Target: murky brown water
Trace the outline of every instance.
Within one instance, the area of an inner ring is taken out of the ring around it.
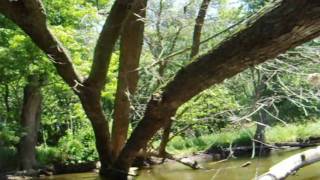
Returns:
[[[256,173],[261,174],[266,171],[273,165],[289,156],[307,149],[303,149],[301,150],[296,150],[288,152],[274,152],[271,156],[263,158],[257,158],[253,160],[249,158],[242,158],[230,160],[223,162],[217,163],[213,162],[202,164],[206,168],[203,170],[191,170],[187,167],[177,163],[173,163],[155,166],[149,170],[144,170],[140,171],[139,176],[135,179],[140,180],[215,180],[248,180],[253,178]],[[320,180],[320,163],[317,163],[310,166],[304,168],[297,172],[297,174],[288,178],[288,180]],[[92,173],[83,173],[81,174],[73,174],[54,176],[46,179],[61,180],[95,180],[99,179],[96,174]],[[245,167],[239,167],[244,163],[248,161],[251,161],[252,165]]]

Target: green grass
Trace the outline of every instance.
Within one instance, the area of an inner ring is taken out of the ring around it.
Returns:
[[[168,152],[175,154],[189,154],[191,153],[205,150],[212,146],[221,147],[229,147],[230,144],[245,145],[251,144],[251,138],[253,134],[253,129],[240,129],[242,130],[233,131],[229,131],[221,133],[206,135],[205,135],[198,137],[187,138],[183,138],[180,136],[178,136],[173,139],[169,143],[167,147]]]
[[[215,147],[229,147],[231,143],[234,145],[251,145],[251,140],[254,135],[255,128],[249,128],[245,129],[227,129],[220,133],[205,135],[198,137],[184,138],[180,136],[176,137],[170,141],[167,147],[168,152],[174,154],[179,154],[183,155],[205,150],[212,146]],[[293,142],[299,139],[307,139],[312,136],[316,137],[320,137],[320,121],[309,122],[302,124],[303,123],[298,124],[278,125],[266,129],[266,139],[267,143]]]
[[[278,125],[271,128],[267,129],[266,134],[266,138],[268,143],[287,142],[293,142],[298,140],[299,139],[306,139],[312,136],[319,137],[320,135],[320,121],[316,122],[311,122],[303,124],[298,124]]]
[[[61,153],[59,151],[57,147],[49,147],[41,145],[43,146],[37,146],[37,159],[39,164],[42,165],[54,164],[55,162],[59,162],[60,160]]]

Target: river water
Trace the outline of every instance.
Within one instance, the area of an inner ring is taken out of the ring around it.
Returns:
[[[151,169],[139,171],[139,176],[135,179],[140,180],[249,180],[254,178],[256,174],[261,174],[267,171],[271,166],[288,157],[296,153],[306,150],[305,148],[300,150],[283,151],[273,152],[270,156],[261,158],[249,159],[251,158],[239,158],[217,163],[218,162],[212,162],[201,164],[205,168],[202,170],[193,170],[183,165],[176,163],[169,163],[155,166]],[[308,166],[298,171],[294,176],[290,176],[287,180],[320,180],[320,162],[315,164]],[[82,173],[80,174],[73,174],[54,176],[48,179],[61,180],[98,180],[97,174],[91,173]],[[246,167],[241,167],[241,165],[249,161],[252,163]]]

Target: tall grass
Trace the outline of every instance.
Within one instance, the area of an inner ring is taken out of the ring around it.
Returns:
[[[189,154],[194,152],[203,151],[213,146],[218,147],[228,147],[231,145],[229,144],[236,145],[246,145],[251,144],[251,140],[253,135],[253,129],[240,129],[236,131],[228,131],[220,133],[205,135],[200,136],[198,137],[184,138],[180,136],[177,136],[172,139],[169,143],[167,147],[167,149],[170,153],[177,154]]]
[[[168,152],[175,154],[190,154],[194,152],[203,151],[211,147],[229,147],[231,143],[234,147],[234,145],[251,145],[251,141],[253,136],[254,136],[255,128],[248,128],[246,129],[243,128],[239,129],[228,129],[222,132],[214,134],[204,135],[197,137],[192,137],[184,138],[180,136],[174,137],[169,143],[167,147]],[[312,136],[315,137],[320,137],[320,121],[312,121],[312,122],[296,124],[281,125],[277,125],[266,129],[266,143],[294,142],[300,139],[304,140]]]
[[[267,129],[266,134],[266,136],[267,142],[271,143],[284,142],[293,142],[299,140],[297,139],[301,139],[303,140],[308,138],[312,136],[319,137],[320,135],[320,121],[316,122],[312,122],[301,124],[278,125]]]

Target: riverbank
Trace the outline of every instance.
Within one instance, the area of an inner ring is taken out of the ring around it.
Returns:
[[[254,135],[255,129],[254,124],[248,124],[242,127],[229,127],[224,129],[217,133],[208,135],[204,135],[197,137],[190,137],[184,138],[180,136],[174,137],[169,143],[167,147],[167,151],[171,154],[188,155],[206,150],[213,147],[222,148],[228,148],[231,146],[251,146]],[[287,125],[282,124],[271,127],[266,127],[266,144],[273,145],[279,143],[285,143],[304,142],[313,137],[320,137],[320,121],[309,121],[302,123],[287,124]],[[156,142],[155,145],[156,146],[159,142]]]
[[[174,137],[169,143],[167,147],[168,153],[173,154],[175,158],[184,161],[189,162],[189,164],[205,162],[224,159],[228,157],[231,152],[236,156],[251,156],[253,151],[252,143],[252,139],[255,129],[248,123],[245,128],[227,128],[218,133],[214,134],[188,138],[183,138],[179,136]],[[285,149],[291,147],[289,146],[302,147],[314,146],[320,143],[320,132],[317,130],[320,129],[320,122],[310,122],[303,124],[297,124],[279,125],[272,127],[266,129],[266,136],[267,144],[274,149],[281,148]],[[40,171],[34,172],[36,176],[43,176],[55,174],[60,174],[92,171],[98,168],[96,165],[95,161],[71,164],[55,163],[56,165],[48,166],[50,158],[52,161],[54,156],[58,156],[49,148],[46,149],[38,148],[38,158],[42,167]],[[16,153],[14,148],[0,148],[1,153],[0,162],[7,162],[0,164],[0,168],[3,172],[12,170],[15,165],[16,167],[15,155]],[[255,149],[255,152],[259,152],[259,149]],[[53,168],[46,168],[48,167],[55,167]]]

